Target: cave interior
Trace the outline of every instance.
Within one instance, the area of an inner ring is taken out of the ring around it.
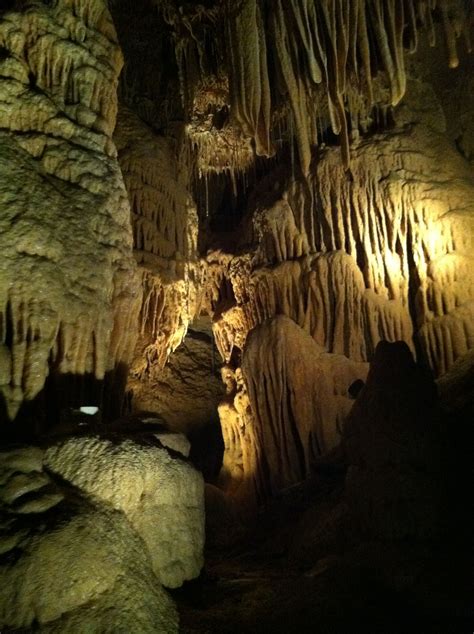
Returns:
[[[1,632],[220,634],[268,632],[471,633],[474,627],[472,516],[474,387],[474,4],[469,0],[0,0],[0,587]]]

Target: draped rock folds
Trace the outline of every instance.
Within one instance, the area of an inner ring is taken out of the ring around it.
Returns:
[[[101,380],[106,372],[129,360],[135,337],[133,325],[138,309],[129,223],[129,208],[111,137],[117,108],[116,92],[122,57],[105,3],[100,0],[77,0],[73,2],[31,3],[16,11],[2,11],[0,27],[2,89],[0,93],[0,152],[2,156],[0,238],[2,257],[0,265],[0,388],[10,417],[14,417],[22,401],[33,399],[42,388],[48,373],[79,375],[90,374]]]
[[[223,138],[236,136],[230,131],[234,124],[248,137],[254,140],[256,155],[269,156],[275,152],[275,142],[280,141],[274,122],[285,119],[292,142],[296,140],[302,172],[309,175],[312,150],[328,126],[339,137],[344,165],[348,167],[350,159],[350,133],[366,126],[372,107],[398,104],[405,93],[406,83],[405,53],[417,51],[419,32],[426,32],[432,46],[436,40],[435,22],[441,22],[450,68],[458,65],[458,39],[462,36],[469,51],[471,46],[469,36],[470,18],[462,0],[356,0],[349,2],[345,0],[241,0],[237,2],[226,0],[200,12],[192,7],[176,9],[172,2],[159,3],[175,33],[176,57],[179,67],[183,95],[190,101],[204,92],[211,102],[212,89],[206,90],[216,60],[206,57],[206,40],[209,32],[215,32],[213,55],[228,69],[230,118],[219,134]],[[214,31],[224,22],[226,38]],[[229,142],[229,153],[235,155],[235,148]],[[192,112],[195,105],[187,103]]]
[[[216,341],[223,358],[230,359],[234,346],[243,347],[247,333],[259,323],[279,313],[289,316],[329,351],[345,355],[356,360],[368,360],[380,339],[412,341],[413,334],[418,348],[438,374],[443,374],[450,365],[473,346],[473,287],[469,264],[472,260],[473,206],[474,180],[469,165],[450,147],[443,135],[420,126],[378,137],[377,144],[370,142],[361,143],[354,149],[350,178],[345,173],[335,149],[328,150],[317,165],[308,185],[306,181],[280,181],[280,190],[276,192],[274,185],[282,175],[277,173],[259,188],[242,242],[254,245],[253,255],[237,256],[223,267],[232,284],[234,301],[230,306],[226,298],[213,318]]]
[[[114,138],[118,148],[118,157],[130,201],[132,226],[134,238],[134,255],[139,267],[143,297],[139,318],[139,336],[132,365],[132,376],[140,382],[147,380],[147,372],[150,365],[160,368],[164,366],[170,353],[182,342],[189,324],[198,309],[202,273],[197,265],[197,233],[198,227],[196,209],[188,188],[189,177],[185,160],[182,155],[183,145],[179,138],[166,137],[156,134],[133,113],[123,107],[120,111]]]
[[[253,453],[253,460],[248,462],[254,469],[244,475],[253,481],[258,499],[262,500],[291,485],[311,477],[318,457],[339,445],[342,422],[350,407],[347,388],[353,381],[365,377],[366,371],[365,364],[352,361],[342,356],[328,354],[314,342],[312,338],[287,317],[277,316],[254,329],[248,339],[243,358],[242,371],[246,383],[252,415],[252,420],[241,426],[237,438],[252,434],[254,439],[249,448]]]

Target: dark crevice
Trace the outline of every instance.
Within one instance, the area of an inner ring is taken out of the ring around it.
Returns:
[[[12,309],[11,303],[12,302],[8,301],[6,306],[5,317],[5,322],[3,326],[4,330],[4,344],[7,348],[12,349],[13,345],[14,335],[14,327]]]
[[[407,223],[406,247],[408,267],[408,307],[413,329],[413,342],[418,362],[423,365],[428,365],[425,351],[424,350],[418,332],[418,322],[417,299],[417,295],[421,285],[421,281],[414,257],[413,248],[413,235],[410,223]]]

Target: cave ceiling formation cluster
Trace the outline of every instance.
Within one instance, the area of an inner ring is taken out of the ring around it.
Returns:
[[[342,422],[351,404],[346,390],[353,380],[364,378],[378,342],[402,340],[439,378],[470,352],[474,339],[472,253],[474,198],[474,84],[470,46],[473,16],[471,4],[460,0],[300,0],[212,0],[184,3],[171,0],[30,0],[10,1],[0,12],[1,259],[0,288],[0,384],[7,432],[34,419],[40,431],[58,421],[63,410],[93,400],[108,419],[117,415],[123,402],[130,412],[148,411],[162,416],[171,427],[189,432],[194,403],[193,366],[166,374],[166,364],[198,320],[187,355],[212,378],[206,397],[219,412],[225,445],[221,484],[244,497],[261,498],[308,475],[314,457],[338,445]],[[286,444],[289,419],[296,458],[281,471],[281,443]],[[179,390],[183,411],[153,394],[174,393],[173,380],[190,387]],[[215,379],[221,362],[226,395]]]

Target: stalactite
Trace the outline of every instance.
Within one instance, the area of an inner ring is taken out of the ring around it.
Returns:
[[[209,10],[203,10],[199,18],[197,10],[189,8],[179,14],[167,3],[167,21],[175,28],[177,57],[182,77],[181,83],[189,93],[186,100],[191,113],[189,131],[191,137],[195,136],[205,117],[199,107],[199,92],[210,79],[206,70],[204,47],[197,34],[196,24],[201,19],[213,29],[220,24],[228,38],[216,37],[218,56],[228,68],[228,98],[231,125],[223,132],[210,128],[204,131],[222,142],[236,136],[231,127],[239,129],[247,139],[254,139],[256,155],[270,156],[275,151],[270,142],[276,118],[289,106],[302,172],[308,176],[313,147],[319,144],[316,120],[322,116],[340,140],[343,161],[347,169],[350,159],[349,120],[354,131],[356,119],[367,119],[374,102],[381,106],[398,104],[406,91],[406,79],[404,39],[408,41],[408,50],[413,53],[417,49],[420,25],[428,31],[430,42],[434,45],[435,28],[432,13],[440,11],[447,46],[450,66],[455,67],[458,63],[456,41],[464,33],[469,34],[468,20],[460,0],[440,2],[381,0],[322,0],[316,3],[305,0],[278,1],[268,0],[245,0],[237,4],[229,0]],[[194,56],[200,60],[198,73],[188,67],[187,60]],[[205,151],[205,142],[201,135],[199,146]],[[357,103],[357,110],[353,113],[350,106]],[[212,99],[210,90],[201,92]],[[215,169],[211,162],[208,169]]]

